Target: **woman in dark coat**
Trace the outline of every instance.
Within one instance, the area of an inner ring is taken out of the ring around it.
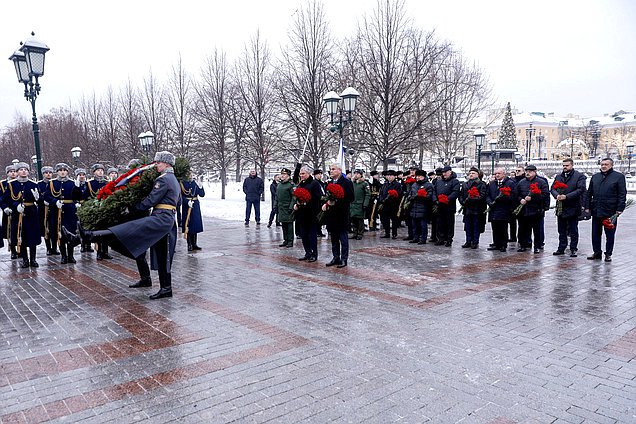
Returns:
[[[182,230],[187,241],[187,251],[202,250],[197,244],[197,234],[203,231],[203,225],[199,197],[205,197],[205,191],[201,182],[194,178],[189,174],[189,180],[180,182],[181,191],[182,223]]]
[[[479,179],[479,169],[472,167],[468,174],[468,180],[462,183],[459,198],[460,203],[463,207],[463,216],[464,228],[466,235],[466,242],[461,246],[464,248],[470,248],[475,249],[478,247],[481,229],[480,221],[480,217],[486,209],[486,186],[484,182]]]

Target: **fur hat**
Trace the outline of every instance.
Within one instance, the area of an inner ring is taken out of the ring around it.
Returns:
[[[128,163],[127,167],[132,169],[133,168],[140,166],[142,163],[141,159],[133,158]]]
[[[114,172],[119,174],[119,170],[118,169],[114,167],[111,167],[107,169],[107,174],[109,174],[113,172]]]
[[[376,170],[374,170],[370,172],[370,174],[371,176],[378,175],[378,171]]]
[[[18,170],[22,168],[25,168],[30,171],[30,167],[27,163],[23,162],[19,162],[15,164],[15,169]]]
[[[83,174],[86,175],[86,169],[82,168],[76,168],[74,174],[75,172],[75,176],[79,176],[79,174]]]
[[[43,166],[41,169],[41,171],[42,173],[49,172],[53,173],[54,171],[53,167],[49,166]]]
[[[168,151],[160,151],[155,154],[154,159],[155,162],[161,162],[166,163],[172,166],[176,165],[175,164],[175,156],[171,153]]]
[[[442,168],[442,172],[445,172],[452,171],[452,170],[451,166],[447,166],[449,165],[445,166]]]
[[[291,176],[291,171],[287,168],[282,168],[280,171],[281,174],[286,174]]]
[[[387,170],[386,172],[386,176],[396,176],[396,172],[393,170]]]
[[[5,171],[7,174],[11,171],[16,171],[16,169],[14,165],[12,164],[13,165],[9,165],[5,167]]]
[[[71,169],[68,164],[64,163],[57,163],[55,167],[55,172],[57,172],[61,170],[62,169],[64,169],[68,171]]]
[[[426,171],[418,169],[415,171],[415,175],[418,176],[425,176],[427,175]]]
[[[364,175],[365,171],[362,169],[356,169],[355,168],[354,173],[357,173],[361,175]]]
[[[313,171],[313,175],[322,174],[323,174],[323,171],[320,169],[316,169]]]
[[[91,166],[91,172],[94,173],[97,169],[101,169],[105,171],[105,167],[101,164],[97,163]]]

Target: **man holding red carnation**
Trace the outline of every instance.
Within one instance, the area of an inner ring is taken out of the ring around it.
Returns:
[[[457,179],[457,176],[450,166],[446,166],[441,170],[443,175],[435,180],[434,185],[437,198],[437,212],[436,214],[437,230],[435,246],[442,246],[451,247],[453,242],[454,234],[456,206],[460,191],[460,183]]]
[[[525,168],[525,178],[519,181],[515,190],[515,195],[521,205],[518,207],[519,217],[519,238],[520,248],[516,251],[524,252],[531,248],[534,240],[534,253],[538,255],[543,244],[543,217],[545,205],[545,200],[549,195],[549,191],[547,183],[542,179],[537,177],[537,169],[535,165],[527,165]]]
[[[318,221],[317,216],[321,207],[321,198],[323,194],[321,185],[312,176],[312,170],[307,166],[301,166],[299,173],[300,180],[297,187],[293,193],[295,200],[293,207],[295,219],[304,250],[306,254],[298,260],[302,261],[315,262],[318,256],[317,247],[317,239]]]
[[[509,238],[508,235],[508,224],[511,220],[513,209],[516,201],[513,195],[516,184],[514,180],[508,177],[504,168],[496,168],[494,172],[494,179],[488,185],[487,197],[486,200],[489,207],[488,220],[491,222],[493,242],[488,250],[492,251],[497,250],[502,252],[506,252]],[[516,234],[511,234],[511,238],[516,238]]]
[[[413,239],[408,243],[426,244],[428,235],[428,225],[432,216],[432,208],[436,198],[433,185],[428,180],[425,171],[417,169],[415,173],[416,182],[411,185],[409,196],[411,206],[410,210],[411,222],[411,226],[413,229]]]
[[[349,224],[349,210],[351,202],[354,200],[354,190],[352,182],[342,174],[341,164],[333,163],[330,167],[330,172],[331,182],[327,185],[325,190],[327,199],[322,205],[322,209],[326,214],[326,228],[330,234],[333,259],[325,265],[327,266],[337,266],[337,268],[342,268],[347,266],[349,250],[348,236]]]
[[[469,171],[467,181],[463,182],[461,186],[459,199],[460,203],[463,207],[463,217],[464,229],[466,236],[466,240],[461,248],[467,248],[478,249],[481,227],[479,219],[486,209],[486,193],[487,191],[485,183],[479,177],[479,170],[475,167],[471,167]]]
[[[559,244],[557,250],[552,254],[556,256],[564,255],[568,244],[568,235],[570,239],[570,257],[577,257],[579,235],[578,224],[578,218],[581,214],[582,210],[582,204],[586,190],[586,176],[574,169],[572,158],[567,158],[563,160],[563,172],[556,176],[551,188],[551,193],[557,202],[556,212],[557,218],[557,225],[559,237]]]
[[[601,238],[604,229],[606,238],[605,257],[605,262],[611,262],[618,218],[626,208],[627,195],[625,175],[613,170],[613,161],[610,157],[601,160],[599,173],[594,174],[591,179],[586,198],[586,210],[592,213],[592,238],[593,254],[586,259],[600,260],[602,256]],[[609,220],[609,224],[603,225]]]

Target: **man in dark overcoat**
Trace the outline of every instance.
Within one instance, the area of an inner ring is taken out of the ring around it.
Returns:
[[[460,190],[460,183],[457,179],[457,176],[450,166],[446,166],[442,168],[442,175],[435,180],[434,185],[437,198],[437,210],[436,214],[437,224],[436,246],[443,245],[449,248],[452,244],[454,236],[456,205]],[[447,201],[442,200],[446,195]]]
[[[260,225],[260,203],[261,197],[264,192],[264,184],[263,179],[257,176],[256,170],[250,170],[249,175],[244,181],[243,186],[243,191],[245,194],[246,205],[245,216],[245,226],[249,226],[252,206],[254,209],[256,225]]]
[[[341,187],[344,193],[344,198],[335,200],[331,199],[322,204],[321,208],[326,214],[326,227],[330,235],[333,256],[331,261],[326,264],[326,266],[335,266],[340,269],[347,266],[349,251],[348,231],[350,227],[350,205],[354,198],[354,190],[352,181],[343,175],[341,165],[337,163],[333,163],[330,167],[331,184],[335,184]],[[327,185],[327,192],[329,186]]]
[[[502,252],[506,252],[509,239],[508,234],[508,225],[512,221],[512,212],[516,204],[515,191],[516,181],[507,176],[504,168],[496,168],[494,174],[494,179],[488,184],[487,201],[489,208],[488,220],[491,222],[493,242],[488,249],[492,251],[497,250]],[[514,238],[516,241],[516,234],[511,233],[510,239]],[[514,222],[516,223],[516,217]]]
[[[534,253],[540,253],[540,249],[542,245],[542,230],[543,216],[545,208],[545,198],[550,195],[547,183],[542,179],[537,176],[537,169],[535,165],[529,165],[525,167],[525,178],[518,183],[515,190],[515,196],[519,202],[523,206],[519,215],[519,238],[520,248],[516,251],[523,252],[532,247],[532,243],[534,240]],[[536,187],[537,193],[532,193],[533,187]]]
[[[481,226],[480,219],[486,209],[486,201],[487,189],[486,185],[479,177],[479,169],[472,167],[469,171],[467,180],[461,184],[459,201],[463,208],[463,217],[464,229],[466,236],[466,240],[461,248],[468,248],[477,249],[479,244]],[[474,196],[470,193],[476,193]]]
[[[563,159],[563,172],[556,176],[551,189],[551,193],[557,202],[557,225],[559,237],[559,244],[557,249],[552,255],[563,255],[568,245],[568,235],[570,240],[570,257],[577,257],[579,234],[578,223],[583,207],[583,203],[587,185],[586,180],[586,176],[574,169],[574,163],[571,158]],[[566,188],[554,189],[557,184],[562,184],[567,186]]]
[[[386,179],[381,189],[378,198],[378,208],[380,208],[380,217],[384,233],[380,238],[389,238],[396,239],[399,225],[398,211],[402,196],[402,184],[396,180],[396,172],[393,170],[386,170]],[[397,197],[391,197],[389,192],[393,190],[397,193]]]
[[[299,233],[305,253],[304,256],[299,258],[300,261],[314,262],[318,259],[317,244],[318,221],[317,216],[321,207],[321,198],[323,194],[322,186],[311,175],[311,169],[307,166],[301,166],[299,173],[299,179],[298,188],[302,188],[308,191],[312,198],[305,204],[299,203],[295,197],[293,207],[295,219],[297,224]]]

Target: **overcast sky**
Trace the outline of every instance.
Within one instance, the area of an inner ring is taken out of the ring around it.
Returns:
[[[76,105],[82,94],[103,93],[109,84],[118,90],[129,77],[135,85],[140,85],[150,68],[162,79],[181,56],[189,72],[197,73],[204,59],[216,46],[235,56],[258,28],[274,50],[284,41],[293,13],[303,2],[296,0],[210,0],[206,1],[114,0],[103,2],[60,0],[33,0],[26,2],[3,0],[0,6],[0,50],[5,56],[4,65],[0,66],[0,127],[9,124],[17,113],[30,117],[29,104],[24,99],[11,62],[6,60],[32,29],[51,49],[46,58],[45,74],[41,81],[42,91],[37,103],[38,115],[42,114],[54,107]],[[636,2],[631,0],[537,0],[525,2],[490,0],[407,0],[409,15],[417,25],[425,29],[435,29],[438,35],[453,42],[480,65],[489,77],[498,103],[509,102],[519,110],[578,114],[589,117],[622,109],[636,112]],[[376,0],[324,0],[325,10],[336,37],[353,34],[358,19],[373,8]]]

